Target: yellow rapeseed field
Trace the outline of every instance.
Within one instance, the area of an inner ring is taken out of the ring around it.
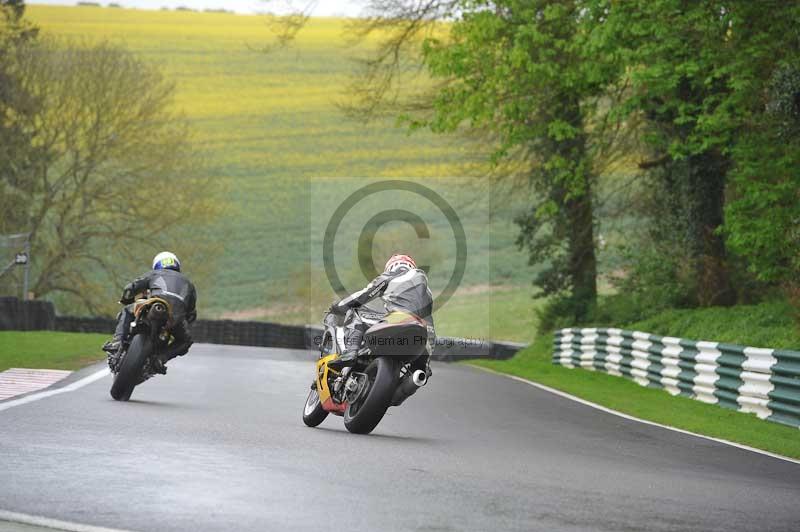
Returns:
[[[301,322],[317,318],[318,308],[310,312],[298,311],[297,289],[309,267],[309,246],[319,245],[317,235],[310,235],[306,198],[309,179],[324,177],[408,177],[473,176],[485,173],[485,158],[473,144],[456,137],[438,136],[424,130],[410,134],[390,118],[366,124],[346,119],[336,104],[347,99],[347,85],[356,66],[353,58],[365,52],[370,42],[352,46],[346,19],[312,18],[289,48],[263,51],[275,42],[274,27],[267,17],[181,11],[154,11],[97,7],[65,7],[30,5],[26,15],[47,34],[82,41],[106,40],[120,44],[160,66],[166,77],[176,83],[175,108],[187,116],[212,176],[224,183],[227,196],[219,199],[230,205],[222,219],[196,238],[210,238],[221,243],[223,251],[217,262],[221,273],[214,282],[200,287],[202,312],[209,317],[237,312],[246,317]],[[530,277],[523,255],[513,248],[515,229],[508,215],[493,221],[492,235],[470,254],[484,264],[479,274],[467,274],[467,284],[527,284]],[[528,290],[505,290],[500,300],[511,297],[516,310],[524,309],[526,330],[518,335],[504,326],[503,335],[526,339],[530,335]],[[474,333],[477,320],[473,311],[464,326]],[[502,266],[503,279],[493,279],[492,264]],[[259,315],[261,308],[286,308],[283,312]],[[459,332],[460,319],[451,319],[451,333]],[[485,292],[476,307],[487,309]]]

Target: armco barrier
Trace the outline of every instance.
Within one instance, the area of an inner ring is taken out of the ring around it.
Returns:
[[[57,316],[55,319],[54,330],[66,332],[99,333],[107,334],[111,335],[115,329],[116,323],[115,319],[103,317],[83,317]]]
[[[322,327],[285,325],[265,322],[222,320],[197,320],[191,327],[194,342],[204,343],[317,350],[322,334]],[[116,319],[105,317],[84,317],[56,316],[52,303],[44,301],[23,301],[10,297],[0,298],[0,330],[55,330],[59,331],[112,334],[116,323]],[[511,357],[524,345],[458,338],[442,337],[437,339],[433,359],[448,361],[482,358],[504,359]]]
[[[754,413],[760,418],[800,428],[800,352],[794,351],[747,347],[729,344],[658,336],[642,332],[608,328],[561,329],[555,334],[553,363],[568,367],[602,371],[629,378],[644,386],[662,388],[674,395],[681,395],[735,410]]]
[[[0,330],[19,330],[23,331],[34,330],[45,330],[54,328],[55,320],[55,310],[51,302],[43,301],[21,301],[14,297],[0,297]]]

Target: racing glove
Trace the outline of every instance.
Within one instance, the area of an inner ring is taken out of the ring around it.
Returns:
[[[135,299],[135,294],[131,285],[125,286],[125,288],[121,297],[119,301],[120,304],[127,305],[133,303]]]

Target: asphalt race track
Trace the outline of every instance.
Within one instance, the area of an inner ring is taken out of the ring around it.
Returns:
[[[800,531],[800,465],[614,416],[522,383],[460,365],[436,365],[429,386],[387,415],[372,436],[354,436],[346,432],[340,418],[330,416],[317,430],[304,427],[300,416],[312,375],[311,354],[295,351],[196,344],[190,355],[172,362],[167,377],[157,377],[136,389],[131,403],[115,403],[108,394],[110,376],[79,389],[0,411],[0,509],[83,524],[138,531],[391,530],[536,530]],[[74,380],[103,368],[99,364],[74,376]]]

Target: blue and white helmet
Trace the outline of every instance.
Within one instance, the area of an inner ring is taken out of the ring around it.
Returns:
[[[152,270],[157,270],[168,269],[180,272],[181,268],[180,262],[176,255],[168,251],[164,251],[156,255],[153,260]]]

